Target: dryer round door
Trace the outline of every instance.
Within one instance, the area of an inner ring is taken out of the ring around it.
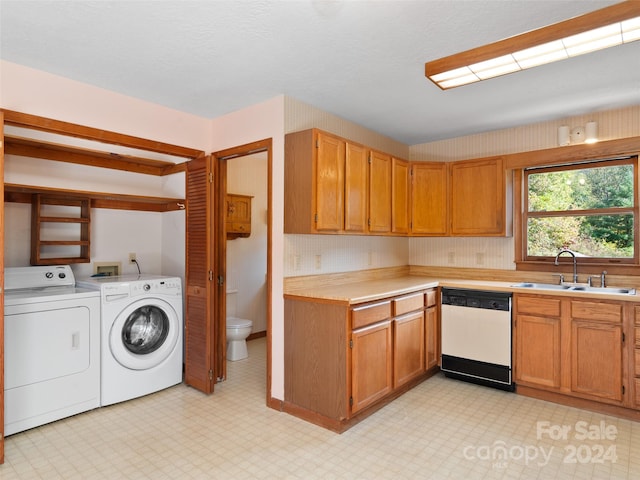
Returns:
[[[116,318],[110,330],[109,344],[112,355],[121,365],[129,369],[140,370],[150,369],[160,364],[171,355],[176,347],[180,332],[180,323],[179,318],[172,306],[164,300],[155,298],[145,298],[128,305]]]

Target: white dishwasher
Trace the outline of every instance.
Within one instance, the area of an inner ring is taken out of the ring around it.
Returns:
[[[446,376],[511,391],[515,390],[512,380],[512,338],[511,293],[447,288],[442,288],[441,317],[441,367]]]

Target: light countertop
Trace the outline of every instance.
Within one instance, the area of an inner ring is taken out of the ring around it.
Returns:
[[[582,292],[536,289],[512,286],[517,282],[504,282],[481,280],[451,279],[443,279],[414,275],[408,275],[391,278],[376,279],[334,284],[330,285],[322,284],[315,285],[311,284],[294,288],[285,289],[284,296],[291,299],[323,301],[330,303],[359,304],[410,293],[419,290],[440,287],[462,288],[495,291],[502,291],[543,295],[566,296],[624,301],[640,302],[640,295]]]

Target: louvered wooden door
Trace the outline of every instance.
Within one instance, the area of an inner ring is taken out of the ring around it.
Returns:
[[[203,156],[187,163],[186,180],[186,196],[187,200],[186,219],[185,343],[185,383],[205,393],[213,393],[215,378],[214,372],[215,346],[216,341],[213,313],[213,293],[210,287],[213,279],[213,242],[214,216],[213,171],[210,157]]]

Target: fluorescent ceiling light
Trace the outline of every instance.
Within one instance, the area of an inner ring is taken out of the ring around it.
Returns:
[[[425,68],[425,75],[443,90],[468,84],[576,56],[622,44],[640,40],[640,1],[629,0],[587,14],[490,44],[426,63]]]

